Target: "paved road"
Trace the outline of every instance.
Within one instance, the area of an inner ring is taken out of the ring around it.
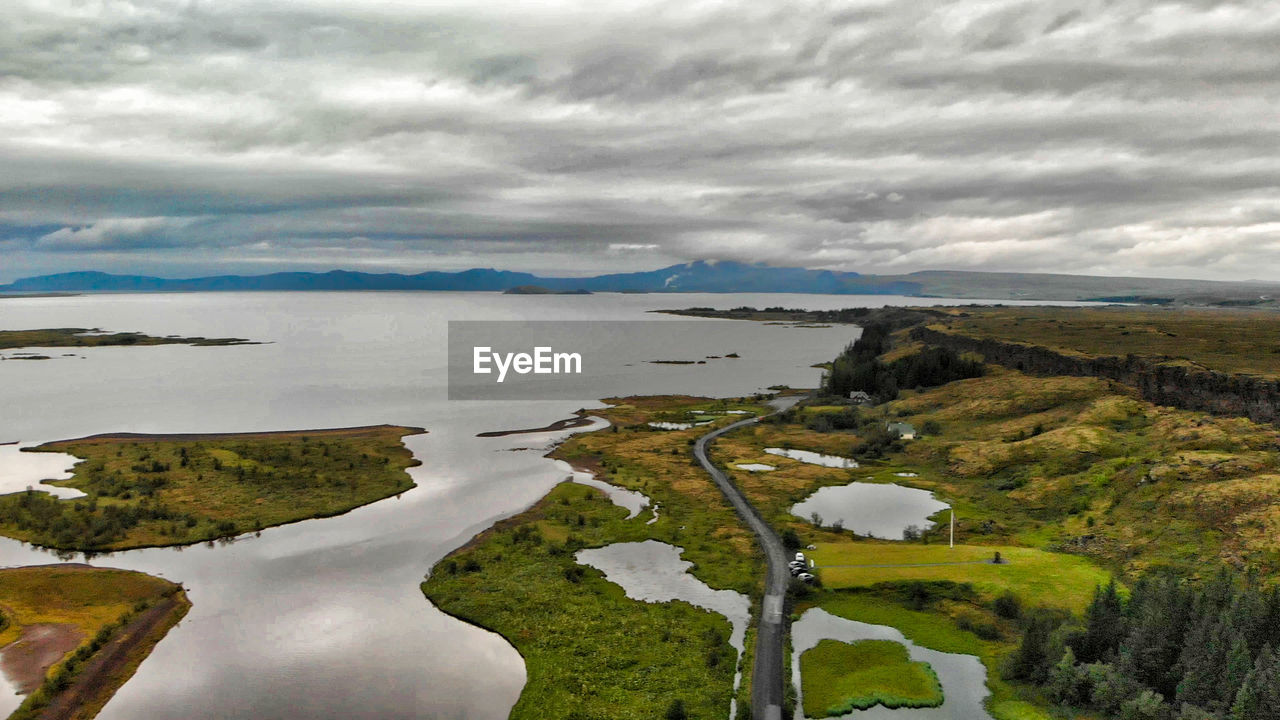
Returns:
[[[694,455],[734,507],[739,516],[751,527],[765,553],[768,567],[765,589],[755,648],[751,704],[753,720],[782,720],[783,684],[784,623],[782,614],[785,595],[790,579],[786,553],[781,541],[741,492],[707,457],[707,447],[716,437],[757,422],[759,418],[751,418],[724,427],[700,437],[694,445]],[[793,405],[801,398],[787,397],[773,400],[770,404],[779,413]]]

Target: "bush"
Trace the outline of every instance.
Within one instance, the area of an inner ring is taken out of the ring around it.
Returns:
[[[1007,619],[1016,619],[1020,617],[1022,613],[1021,602],[1019,598],[1010,591],[1007,591],[994,600],[993,609],[998,616]]]

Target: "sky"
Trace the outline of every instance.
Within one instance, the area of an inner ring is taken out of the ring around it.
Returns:
[[[740,2],[605,0],[506,3],[398,0],[6,0],[0,4],[0,279],[87,269],[172,276],[333,269],[412,272],[487,267],[566,275],[653,268],[701,258],[878,273],[949,269],[1240,279],[1280,277],[1280,2],[988,2],[751,0]]]

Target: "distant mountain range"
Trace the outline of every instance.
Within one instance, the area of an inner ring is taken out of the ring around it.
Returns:
[[[503,291],[535,288],[540,292],[651,292],[876,294],[984,299],[1067,300],[1106,300],[1160,303],[1179,302],[1210,304],[1274,305],[1280,284],[1253,282],[1242,283],[1150,278],[1124,278],[1042,274],[927,271],[901,275],[876,275],[728,262],[699,261],[650,271],[571,278],[538,276],[528,273],[479,268],[458,272],[425,272],[417,274],[369,273],[337,270],[323,273],[289,272],[249,276],[231,275],[178,279],[90,272],[73,272],[27,278],[0,287],[0,293],[46,293],[248,291]]]

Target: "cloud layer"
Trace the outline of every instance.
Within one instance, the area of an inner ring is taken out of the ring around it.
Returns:
[[[1280,7],[1273,3],[1036,2],[552,2],[521,4],[383,0],[18,0],[0,5],[0,275],[0,281],[38,272],[90,268],[174,274],[300,268],[452,269],[481,265],[542,271],[650,268],[681,260],[720,258],[874,272],[945,268],[1238,278],[1278,276],[1280,258]]]

